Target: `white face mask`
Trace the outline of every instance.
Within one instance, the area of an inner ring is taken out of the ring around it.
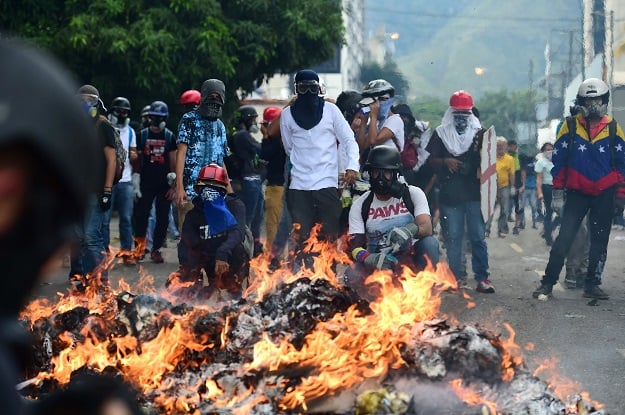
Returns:
[[[543,153],[545,158],[550,161],[552,160],[553,152],[553,150],[548,150]]]

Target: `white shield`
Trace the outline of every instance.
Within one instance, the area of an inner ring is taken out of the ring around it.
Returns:
[[[481,151],[481,167],[480,171],[481,195],[481,210],[483,218],[486,222],[493,213],[497,192],[496,154],[496,133],[493,125],[484,133]]]

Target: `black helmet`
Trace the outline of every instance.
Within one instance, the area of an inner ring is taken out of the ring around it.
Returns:
[[[383,79],[371,80],[363,90],[362,95],[364,97],[378,97],[383,95],[387,93],[393,98],[395,90],[393,86],[387,81]]]
[[[101,146],[98,151],[93,120],[88,117],[76,96],[78,86],[73,84],[69,73],[52,57],[21,42],[0,39],[0,101],[0,154],[10,148],[33,156],[33,177],[28,185],[28,199],[17,222],[0,235],[0,269],[12,278],[5,278],[0,295],[0,315],[17,313],[35,285],[43,264],[47,262],[69,238],[72,225],[82,221],[88,205],[89,197],[102,188],[104,168]]]
[[[128,99],[124,97],[117,97],[112,101],[111,108],[114,109],[124,109],[130,112],[131,108],[131,107],[130,103]]]
[[[375,147],[370,150],[365,166],[368,170],[376,168],[399,171],[401,167],[401,159],[399,151],[394,147],[381,145]]]
[[[359,103],[363,96],[359,92],[352,90],[348,90],[340,93],[336,100],[336,104],[348,122],[351,122],[354,116],[359,109]]]
[[[256,110],[253,106],[249,105],[244,105],[238,108],[235,117],[236,115],[237,122],[245,122],[255,117],[258,117],[258,114]]]

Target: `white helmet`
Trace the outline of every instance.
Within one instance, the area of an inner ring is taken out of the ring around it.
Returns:
[[[583,81],[579,87],[576,99],[576,104],[582,111],[585,117],[600,118],[607,113],[607,106],[610,94],[608,85],[603,81],[597,78],[590,78]],[[586,104],[586,98],[601,98],[603,103],[599,105],[594,103],[590,106]]]
[[[609,94],[609,88],[607,84],[603,81],[597,78],[590,78],[583,81],[580,86],[577,93],[578,97],[583,98],[588,98],[601,97],[606,94]]]

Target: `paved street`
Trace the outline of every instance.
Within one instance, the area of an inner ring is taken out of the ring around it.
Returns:
[[[625,388],[625,263],[622,258],[625,253],[625,231],[612,231],[603,287],[611,296],[610,300],[597,302],[593,306],[591,301],[581,297],[581,290],[569,290],[558,284],[554,289],[554,298],[546,302],[531,299],[531,295],[546,265],[549,251],[535,229],[523,230],[519,236],[510,235],[506,238],[490,237],[488,241],[492,280],[497,292],[492,295],[475,293],[473,282],[467,292],[476,306],[470,309],[466,307],[469,302],[460,295],[444,294],[443,311],[454,316],[462,323],[480,326],[509,337],[503,323],[509,323],[516,332],[516,341],[524,350],[525,361],[532,371],[545,359],[558,359],[557,374],[580,383],[582,390],[589,392],[592,399],[605,404],[609,414],[625,413],[625,398],[622,392]],[[155,277],[156,285],[162,285],[168,274],[177,268],[175,242],[168,240],[169,247],[163,250],[166,264],[155,264],[145,260],[140,267]],[[54,297],[55,293],[67,291],[66,268],[56,278],[41,285],[38,295]],[[136,281],[140,268],[116,265],[111,274],[112,285],[116,287],[116,280],[123,276],[129,282]],[[115,218],[111,224],[112,238],[117,235]],[[546,375],[540,374],[541,379],[549,379]],[[117,246],[119,241],[113,240],[113,246]],[[554,383],[563,385],[563,380]]]

